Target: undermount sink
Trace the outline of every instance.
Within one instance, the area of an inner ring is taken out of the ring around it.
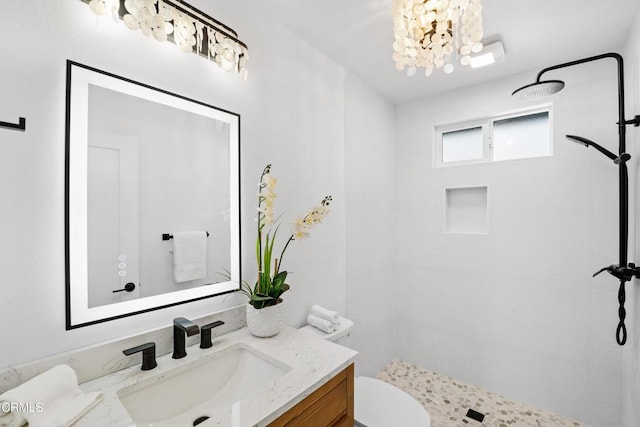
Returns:
[[[247,345],[239,344],[178,367],[168,372],[160,374],[119,390],[117,395],[136,425],[141,427],[178,425],[191,426],[212,418],[238,421],[241,414],[242,402],[273,387],[277,379],[285,375],[292,368],[263,354]]]

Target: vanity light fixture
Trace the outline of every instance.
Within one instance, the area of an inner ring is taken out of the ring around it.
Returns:
[[[129,29],[142,32],[146,37],[151,36],[158,41],[171,41],[184,51],[194,53],[213,61],[220,67],[226,71],[239,73],[245,81],[247,76],[248,46],[238,39],[238,35],[234,30],[192,6],[181,0],[80,0],[88,5],[96,15],[109,15],[117,22],[121,19]]]
[[[445,73],[453,72],[452,56],[460,56],[460,64],[465,65],[471,64],[471,54],[481,52],[483,47],[481,40],[483,36],[482,21],[482,9],[481,0],[395,0],[393,17],[395,41],[393,45],[394,51],[393,58],[396,64],[396,68],[401,71],[408,67],[407,74],[411,76],[415,74],[417,66],[425,68],[425,75],[430,77],[434,68],[443,68]]]

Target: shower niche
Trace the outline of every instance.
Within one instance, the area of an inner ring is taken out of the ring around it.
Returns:
[[[445,232],[459,234],[488,234],[488,228],[487,197],[488,191],[487,186],[477,186],[473,187],[445,188]]]

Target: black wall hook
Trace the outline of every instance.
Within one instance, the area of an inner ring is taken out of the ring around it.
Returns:
[[[26,120],[23,116],[19,118],[19,123],[17,124],[0,121],[0,127],[3,127],[9,129],[25,131],[26,129]]]
[[[632,124],[635,127],[640,127],[640,115],[635,115],[633,119],[628,120],[624,120],[624,124],[628,125]],[[617,124],[620,124],[620,122],[617,122]]]

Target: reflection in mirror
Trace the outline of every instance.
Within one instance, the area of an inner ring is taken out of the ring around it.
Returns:
[[[235,114],[75,63],[68,62],[67,133],[67,329],[221,294],[236,290],[239,282],[239,116]],[[231,280],[219,273],[230,272]]]

